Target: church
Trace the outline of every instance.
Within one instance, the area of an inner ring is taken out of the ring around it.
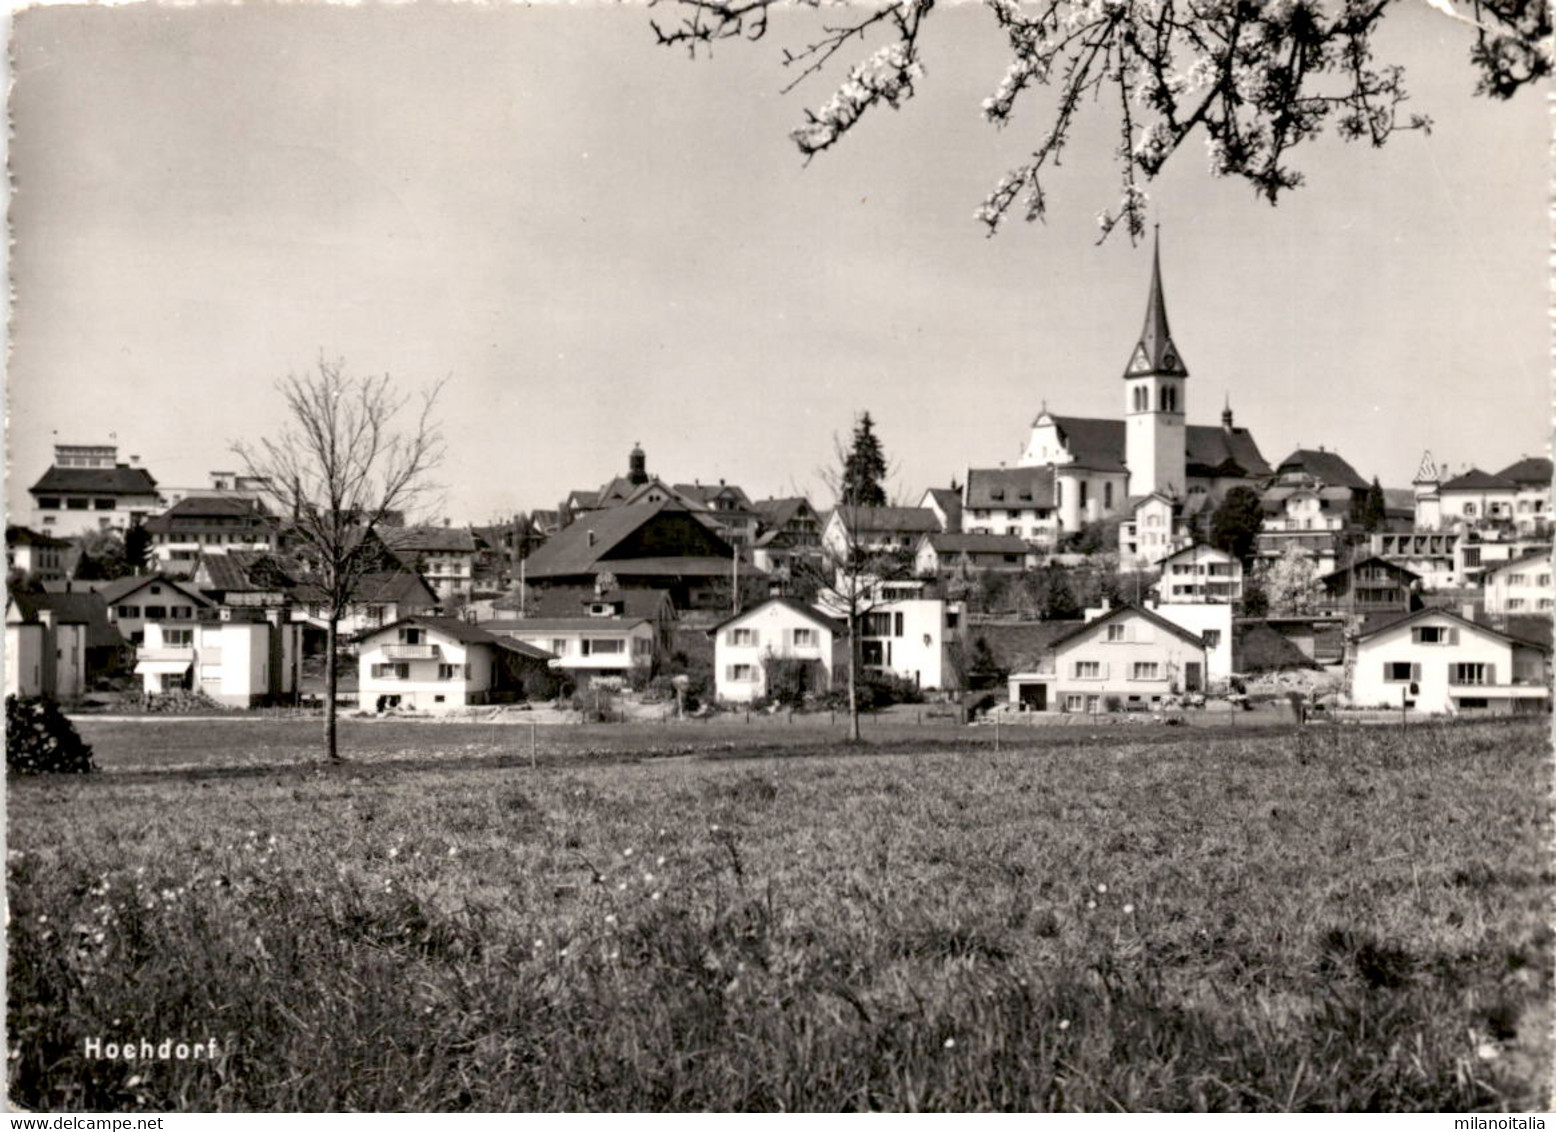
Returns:
[[[1088,418],[1057,415],[1044,406],[1033,422],[1017,468],[968,469],[963,510],[966,529],[994,534],[1012,533],[1053,547],[1062,535],[1106,519],[1121,519],[1118,548],[1124,568],[1145,568],[1191,540],[1191,528],[1207,517],[1232,486],[1245,485],[1258,490],[1273,474],[1248,429],[1236,427],[1230,405],[1224,409],[1219,427],[1186,423],[1188,368],[1170,333],[1162,281],[1158,240],[1154,255],[1144,326],[1123,373],[1123,418]]]

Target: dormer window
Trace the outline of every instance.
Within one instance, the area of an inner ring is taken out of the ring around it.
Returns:
[[[991,499],[999,501],[1004,499],[1005,494],[1003,488],[993,488],[990,493]]]
[[[423,643],[423,630],[418,627],[400,627],[398,635],[400,643],[414,645]]]

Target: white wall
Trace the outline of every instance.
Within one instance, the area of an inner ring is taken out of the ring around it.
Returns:
[[[1409,679],[1387,680],[1384,665],[1394,663],[1417,665],[1415,709],[1440,714],[1456,709],[1455,701],[1463,697],[1498,699],[1540,697],[1532,687],[1520,686],[1515,692],[1513,646],[1508,642],[1446,616],[1430,614],[1358,642],[1352,677],[1352,699],[1355,706],[1399,708],[1408,696]],[[1493,666],[1487,686],[1451,685],[1450,666],[1456,663],[1478,663]],[[1414,642],[1413,631],[1425,627],[1442,628],[1455,640],[1440,644]]]
[[[1132,696],[1148,701],[1184,690],[1188,664],[1198,662],[1205,676],[1206,652],[1165,629],[1153,624],[1136,612],[1127,612],[1104,623],[1095,624],[1083,634],[1061,644],[1056,650],[1056,703],[1050,703],[1050,710],[1090,710],[1084,703],[1066,707],[1066,697],[1098,697],[1099,708],[1105,709],[1105,698],[1114,695],[1125,701]],[[1156,677],[1136,678],[1134,667],[1137,663],[1156,663]],[[1077,665],[1096,663],[1097,676],[1082,676]],[[1122,626],[1123,640],[1108,640],[1112,626]]]
[[[41,694],[43,683],[42,658],[44,639],[44,625],[33,623],[8,623],[6,627],[5,695],[34,696]]]
[[[372,710],[379,695],[399,696],[402,707],[435,713],[468,706],[473,696],[490,689],[492,678],[492,647],[483,645],[467,646],[433,630],[423,628],[423,642],[438,646],[438,656],[432,659],[392,660],[385,655],[385,648],[399,644],[395,630],[378,634],[364,642],[359,657],[359,703],[364,710]],[[404,680],[373,675],[373,665],[399,662],[408,666],[408,678]],[[438,679],[439,666],[444,664],[461,666],[467,663],[471,666],[468,679],[459,674],[448,680]]]
[[[833,632],[781,603],[767,603],[721,628],[715,639],[715,691],[718,699],[731,702],[750,702],[768,695],[764,660],[769,657],[819,661],[825,673],[824,686],[831,685]],[[795,630],[808,631],[815,643],[810,645],[796,643]],[[744,669],[739,680],[733,670]],[[735,642],[748,633],[742,643]]]
[[[1215,646],[1206,649],[1207,675],[1214,686],[1229,681],[1233,670],[1232,641],[1233,606],[1227,603],[1164,604],[1152,610],[1158,615],[1191,633],[1202,636],[1209,630],[1217,635]]]

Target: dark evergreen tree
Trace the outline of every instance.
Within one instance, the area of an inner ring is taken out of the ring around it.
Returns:
[[[1009,674],[999,663],[985,637],[981,635],[975,639],[968,664],[967,675],[968,686],[972,690],[982,690],[1001,687]]]
[[[1360,523],[1365,531],[1374,532],[1383,529],[1386,519],[1386,502],[1384,493],[1376,475],[1361,507]]]
[[[860,416],[855,428],[851,445],[844,462],[842,504],[856,506],[885,506],[887,499],[883,486],[888,471],[887,462],[879,440],[874,433],[874,422],[867,411]]]
[[[1268,595],[1260,578],[1252,575],[1247,575],[1244,580],[1241,612],[1243,616],[1253,618],[1262,618],[1268,615],[1269,609]]]
[[[143,573],[149,563],[152,541],[152,537],[143,525],[137,523],[128,529],[124,537],[123,544],[124,561],[127,568],[133,574]]]
[[[1211,543],[1215,547],[1231,554],[1246,566],[1252,557],[1263,520],[1262,506],[1258,493],[1248,487],[1239,485],[1231,489],[1215,512],[1211,523]]]
[[[1042,620],[1071,620],[1079,617],[1082,611],[1076,599],[1067,571],[1057,564],[1050,564],[1045,568]]]

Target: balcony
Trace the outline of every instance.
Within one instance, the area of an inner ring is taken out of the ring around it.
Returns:
[[[440,647],[435,644],[415,644],[395,643],[382,646],[382,653],[386,661],[438,660],[441,656]]]

